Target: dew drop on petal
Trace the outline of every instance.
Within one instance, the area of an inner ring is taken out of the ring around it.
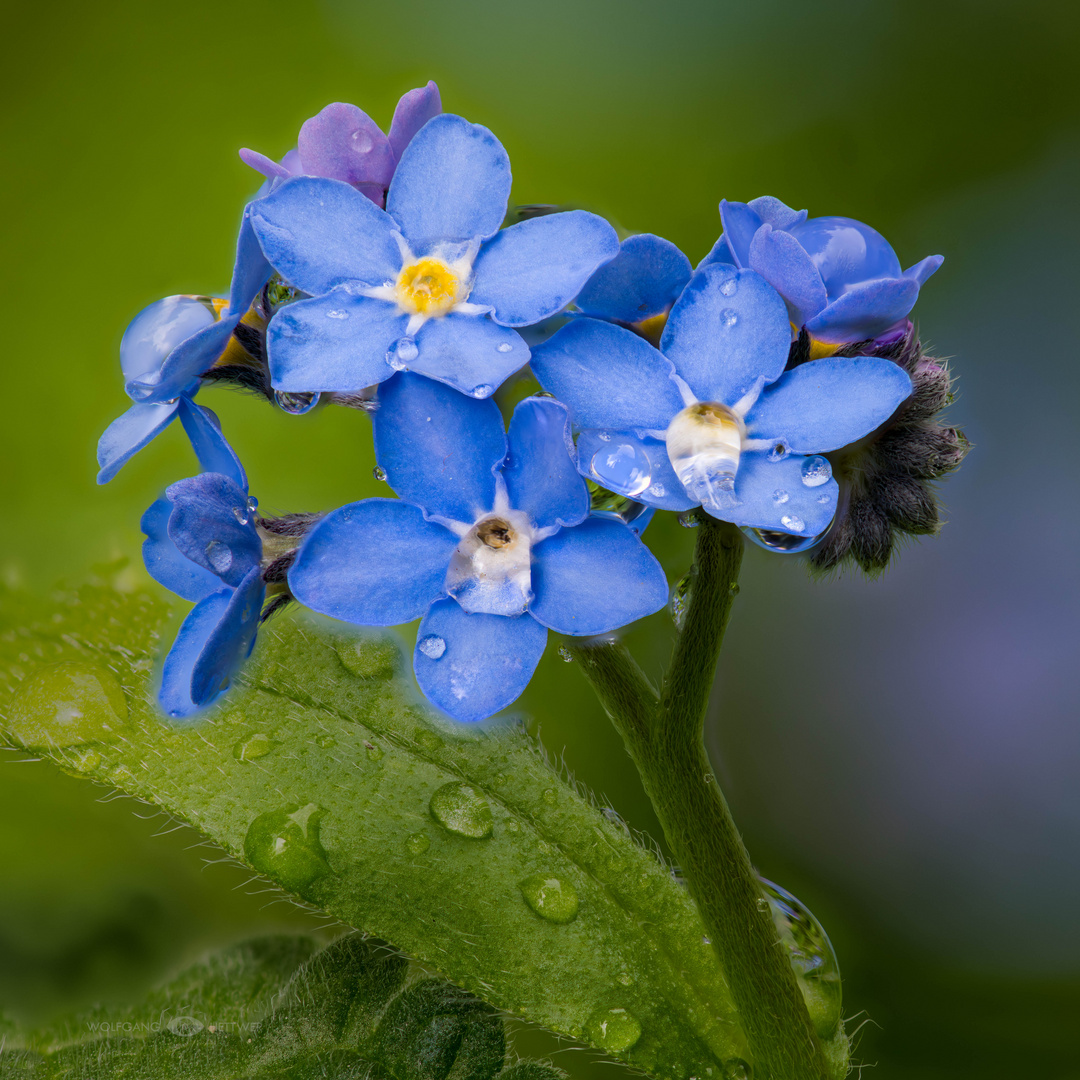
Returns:
[[[260,815],[253,820],[247,831],[244,842],[244,855],[253,867],[287,889],[303,896],[312,884],[333,872],[319,837],[319,822],[323,812],[315,803],[292,805]]]
[[[294,392],[274,391],[274,399],[277,406],[290,415],[301,415],[307,413],[317,405],[321,395],[317,392]]]
[[[612,437],[611,433],[607,431],[598,431],[597,435],[600,440],[606,442],[610,442]]]
[[[645,491],[651,485],[651,466],[647,456],[641,448],[631,443],[613,443],[611,447],[600,449],[593,455],[590,465],[590,470],[594,478],[607,488],[633,498]]]
[[[784,443],[778,442],[770,449],[768,456],[768,460],[773,461],[778,461],[785,457],[788,451],[787,447]]]
[[[793,532],[802,532],[805,528],[805,522],[799,517],[792,515],[785,515],[781,517],[781,523],[784,528]]]
[[[576,917],[579,907],[579,899],[575,889],[571,883],[555,877],[539,874],[528,877],[519,883],[521,894],[527,905],[538,915],[545,920],[559,924],[569,923]]]
[[[362,129],[353,132],[350,138],[352,143],[352,149],[358,154],[364,154],[369,153],[372,149],[374,144],[370,133]]]
[[[233,553],[226,543],[212,539],[206,546],[205,553],[211,568],[218,574],[226,573],[233,564]]]
[[[444,639],[437,635],[428,635],[419,641],[417,646],[420,652],[432,660],[436,660],[442,657],[446,650],[446,643]]]
[[[246,508],[249,513],[253,515],[256,511],[258,506],[258,499],[252,496],[248,496],[246,500]]]
[[[472,389],[471,394],[474,398],[480,399],[484,399],[490,396],[494,392],[494,387],[489,384],[480,384]]]
[[[344,320],[349,318],[349,315],[348,311],[341,309],[334,309],[326,311],[326,317],[337,320]]]
[[[668,425],[666,436],[668,457],[677,476],[689,497],[713,511],[728,511],[736,505],[735,480],[740,461],[743,431],[742,421],[730,408],[718,402],[698,402],[680,411]]]
[[[808,487],[816,487],[828,482],[832,475],[830,464],[827,459],[819,455],[807,457],[802,466],[801,473],[802,483]]]
[[[501,353],[508,353],[512,351],[513,347],[512,343],[506,342],[502,342],[497,346],[497,350]]]
[[[471,786],[456,781],[441,786],[432,795],[429,804],[430,815],[448,831],[463,838],[478,840],[491,837],[493,830],[493,818],[490,806],[486,799]]]
[[[725,296],[730,297],[736,294],[738,287],[738,283],[736,277],[731,277],[722,283],[720,287],[721,293]]]
[[[648,490],[650,495],[656,498],[663,498],[666,494],[666,487],[661,483],[653,483]]]
[[[405,370],[408,364],[415,360],[418,355],[418,348],[413,338],[404,337],[395,342],[387,352],[386,357],[388,364],[397,371]]]
[[[804,537],[778,530],[745,528],[741,531],[757,545],[767,550],[778,553],[793,554],[808,550],[819,542],[828,530],[811,537]]]
[[[598,1046],[612,1053],[619,1054],[630,1050],[640,1039],[642,1032],[640,1023],[634,1015],[626,1009],[617,1007],[597,1009],[590,1017],[587,1023],[587,1033],[590,1040]]]
[[[781,489],[778,489],[773,492],[773,500],[778,504],[783,504],[788,502],[790,498],[789,492]]]
[[[233,514],[239,524],[244,525],[249,524],[249,518],[246,507],[233,507]]]
[[[677,519],[680,525],[685,528],[695,528],[699,526],[700,522],[697,515],[696,510],[688,510],[679,514]]]
[[[722,327],[727,328],[734,327],[738,321],[738,314],[732,309],[724,309],[719,312],[719,320]]]

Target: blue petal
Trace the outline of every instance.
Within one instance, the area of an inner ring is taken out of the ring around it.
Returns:
[[[737,525],[785,532],[802,536],[816,536],[826,529],[834,517],[839,489],[825,458],[790,454],[773,461],[767,453],[750,451],[742,453],[735,483],[736,506],[716,515]]]
[[[399,348],[397,362],[403,370],[409,370],[440,381],[466,394],[479,398],[489,397],[508,376],[528,363],[531,354],[524,340],[515,330],[498,325],[485,315],[470,315],[452,312],[444,316],[428,320],[419,330],[415,338],[416,356],[402,361]]]
[[[395,280],[401,267],[400,249],[393,237],[395,222],[382,210],[348,183],[326,178],[296,177],[285,182],[270,195],[249,205],[250,219],[267,259],[291,285],[316,296],[345,281],[360,281],[372,286]]]
[[[654,438],[638,436],[626,431],[587,429],[581,432],[576,444],[580,472],[607,489],[661,509],[681,511],[699,504],[689,498],[672,468],[665,443]]]
[[[528,609],[538,622],[561,633],[573,635],[591,635],[609,632],[659,610],[668,601],[668,588],[663,569],[632,529],[619,522],[591,517],[580,526],[564,530],[535,546],[532,582],[535,596]]]
[[[547,630],[527,614],[515,617],[465,613],[453,599],[446,599],[435,602],[419,626],[413,667],[420,689],[431,702],[458,721],[473,722],[485,719],[510,704],[520,696],[531,678],[546,646]]]
[[[870,357],[857,357],[850,359],[823,359],[803,364],[786,373],[775,385],[765,391],[747,415],[745,421],[749,438],[774,440],[785,443],[788,450],[803,454],[816,454],[838,449],[858,440],[886,421],[912,392],[911,380],[904,370],[889,360]]]
[[[532,351],[531,367],[541,385],[570,407],[576,428],[597,428],[665,430],[674,415],[684,407],[682,396],[671,376],[672,364],[649,343],[628,329],[594,319],[582,318],[569,323]]]
[[[637,234],[623,241],[618,256],[594,273],[576,298],[576,306],[586,314],[627,323],[637,322],[663,313],[674,303],[691,276],[691,266],[687,257],[671,242],[651,234]]]
[[[801,327],[824,308],[827,302],[826,290],[816,266],[799,243],[790,233],[774,229],[766,223],[754,236],[749,252],[750,266],[781,294],[787,303],[792,324]]]
[[[190,295],[174,295],[154,302],[138,313],[125,330],[120,346],[120,360],[122,372],[126,383],[146,381],[152,385],[156,380],[165,359],[182,343],[215,323],[215,316],[203,298]]]
[[[893,278],[901,276],[900,266],[894,251],[883,236],[862,222],[845,217],[830,216],[810,219],[790,228],[791,233],[805,249],[817,267],[830,297],[835,298],[854,284],[878,278]]]
[[[500,411],[492,400],[478,400],[465,396],[438,382],[403,372],[379,387],[379,408],[373,415],[374,442],[377,460],[386,473],[388,482],[399,496],[420,506],[428,514],[471,524],[493,508],[495,495],[494,469],[502,462],[507,448]]]
[[[761,219],[763,223],[771,225],[773,229],[789,230],[795,225],[800,224],[807,219],[807,210],[794,211],[780,200],[771,196],[761,196],[752,200],[747,204]]]
[[[198,711],[204,703],[192,699],[192,677],[195,666],[222,620],[236,591],[232,589],[222,589],[202,599],[185,619],[164,662],[158,699],[165,713],[173,718],[184,718]]]
[[[97,484],[104,484],[111,480],[128,460],[157,436],[176,417],[178,402],[159,404],[135,404],[108,426],[100,438],[97,449],[97,459],[100,469],[97,478]]]
[[[763,223],[756,211],[744,203],[721,200],[719,207],[723,228],[723,235],[738,267],[745,267],[749,265],[749,248],[754,235]]]
[[[227,477],[216,473],[204,473],[172,484],[165,493],[174,506],[168,524],[168,535],[182,554],[233,587],[238,586],[252,568],[259,565],[262,555],[262,544],[246,504],[248,494]]]
[[[409,622],[423,615],[433,600],[442,594],[449,561],[459,540],[443,526],[425,521],[421,509],[405,501],[375,498],[347,505],[323,517],[308,534],[287,577],[294,596],[307,607],[343,621],[365,626],[389,626]]]
[[[211,367],[224,350],[235,327],[239,321],[240,315],[229,315],[206,327],[185,340],[164,359],[158,372],[130,381],[125,390],[134,400],[142,402],[166,402],[196,390],[198,377]]]
[[[244,211],[237,243],[236,257],[230,289],[229,314],[243,316],[270,276],[271,268],[263,252],[251,223],[249,204]]]
[[[209,703],[227,688],[231,679],[252,651],[265,597],[265,586],[262,580],[260,568],[256,565],[237,587],[219,621],[210,634],[193,667],[191,682],[191,698],[194,703],[201,706]]]
[[[903,277],[916,281],[920,286],[939,269],[945,258],[940,255],[933,255],[925,258],[903,272]]]
[[[388,349],[405,334],[409,318],[400,313],[394,303],[356,295],[346,287],[337,287],[324,295],[290,304],[280,309],[270,321],[267,334],[268,357],[272,384],[278,390],[295,393],[341,391],[357,391],[389,378],[394,370],[387,361]]]
[[[733,406],[762,379],[767,384],[778,378],[786,365],[791,338],[787,309],[781,297],[756,272],[715,264],[696,272],[670,313],[660,347],[699,399]]]
[[[245,472],[235,452],[223,436],[218,419],[210,409],[195,404],[185,397],[179,403],[180,418],[198,459],[203,472],[220,474],[227,477],[240,488],[247,492],[247,480]]]
[[[527,512],[535,528],[544,528],[557,525],[572,526],[583,520],[589,513],[590,499],[586,485],[577,471],[568,411],[564,405],[550,399],[532,397],[520,402],[515,409],[508,431],[508,452],[503,472],[511,508]]]
[[[169,498],[162,497],[155,501],[144,514],[141,520],[141,528],[147,537],[142,549],[146,569],[154,579],[186,600],[196,602],[221,589],[221,581],[217,576],[183,556],[168,535],[167,528],[173,505]]]
[[[511,185],[510,163],[504,148],[489,130],[452,114],[443,114],[428,121],[412,139],[402,155],[388,192],[387,209],[417,255],[441,241],[465,241],[492,236],[499,228],[505,216]]]
[[[581,209],[528,219],[503,230],[482,247],[474,265],[474,284],[469,297],[470,302],[493,307],[495,321],[508,326],[523,326],[535,323],[560,311],[574,298],[599,266],[615,257],[619,251],[618,237],[611,225],[602,218]]]
[[[736,261],[734,255],[729,246],[725,236],[721,235],[715,243],[710,251],[701,261],[695,269],[700,270],[710,265],[717,264],[736,266]]]
[[[828,341],[859,341],[871,339],[894,325],[910,312],[918,296],[919,283],[911,278],[901,277],[869,281],[851,288],[805,325],[812,336]]]

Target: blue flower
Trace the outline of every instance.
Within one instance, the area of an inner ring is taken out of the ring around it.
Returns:
[[[185,295],[171,296],[155,302],[138,314],[128,327],[121,341],[120,358],[128,394],[136,403],[112,423],[101,436],[97,450],[99,485],[108,482],[133,455],[166,428],[179,415],[183,420],[200,385],[199,376],[215,363],[227,346],[232,333],[269,277],[270,269],[257,242],[245,209],[239,236],[229,299],[225,301],[203,296]]]
[[[197,606],[188,614],[164,663],[159,698],[163,710],[174,719],[188,716],[212,702],[228,685],[233,674],[252,650],[266,591],[261,568],[263,545],[256,525],[255,500],[248,496],[246,478],[233,452],[213,423],[207,423],[192,436],[205,472],[172,485],[145,513],[140,524],[147,538],[142,549],[147,570],[157,581]],[[183,409],[199,410],[184,399]]]
[[[701,504],[713,516],[746,527],[814,538],[828,526],[836,509],[838,489],[825,453],[852,443],[884,423],[911,392],[910,377],[892,361],[873,357],[816,360],[785,371],[791,334],[783,299],[755,272],[718,263],[697,271],[670,313],[659,351],[628,329],[592,319],[573,320],[533,352],[532,369],[543,386],[568,406],[579,435],[577,450],[580,471],[612,491],[661,509],[682,510]]]
[[[413,666],[422,692],[440,708],[461,722],[484,719],[514,701],[525,688],[545,648],[548,628],[573,636],[606,633],[662,608],[669,595],[663,570],[632,530],[620,522],[589,516],[589,495],[574,463],[566,407],[550,399],[530,397],[517,406],[506,435],[496,403],[468,398],[431,380],[404,373],[381,387],[381,405],[373,420],[377,460],[401,499],[372,498],[342,507],[323,518],[309,533],[287,577],[292,594],[310,609],[365,627],[395,625],[421,618]]]
[[[399,370],[411,370],[482,399],[529,360],[529,348],[513,328],[534,323],[566,307],[598,266],[618,254],[617,234],[602,218],[579,210],[530,219],[500,231],[512,181],[505,149],[488,130],[446,113],[429,121],[407,146],[390,186],[385,212],[343,181],[295,177],[252,206],[252,222],[268,260],[287,282],[312,296],[279,310],[268,327],[269,363],[273,386],[282,392],[351,392],[383,382]]]
[[[701,265],[724,263],[755,270],[784,297],[795,330],[805,327],[813,340],[812,357],[831,355],[840,344],[875,339],[892,330],[902,330],[924,282],[942,265],[942,255],[929,256],[903,272],[895,253],[884,237],[868,226],[850,218],[832,216],[808,219],[806,210],[795,212],[774,197],[760,197],[748,203],[721,201],[720,210],[724,233]]]
[[[436,83],[429,81],[426,86],[409,91],[398,101],[388,136],[383,132],[368,115],[355,106],[343,103],[331,103],[301,126],[297,146],[278,163],[259,153],[245,148],[240,151],[241,160],[268,178],[273,185],[292,176],[303,175],[336,179],[350,184],[380,207],[384,205],[386,190],[406,146],[427,121],[442,112],[440,95]]]

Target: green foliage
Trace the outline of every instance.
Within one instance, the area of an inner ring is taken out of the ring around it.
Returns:
[[[50,758],[67,770],[118,788],[195,825],[237,858],[316,907],[415,956],[500,1009],[593,1044],[658,1076],[720,1075],[724,1062],[750,1058],[722,975],[691,900],[666,867],[554,772],[519,726],[480,730],[446,726],[422,707],[395,673],[400,657],[390,640],[353,637],[286,616],[268,625],[241,680],[203,720],[182,726],[171,725],[152,702],[154,664],[176,621],[166,605],[143,593],[120,595],[104,583],[57,597],[53,611],[11,611],[0,639],[0,723],[11,745]],[[315,1020],[297,1020],[296,1041]],[[450,992],[416,988],[417,997]]]
[[[215,1080],[242,1076],[251,1080],[308,1080],[324,1076],[342,1080],[487,1080],[560,1080],[561,1072],[538,1062],[519,1062],[503,1071],[506,1054],[503,1022],[491,1008],[444,980],[430,978],[408,984],[408,962],[385,946],[350,934],[317,954],[310,939],[283,937],[256,939],[217,954],[186,971],[134,1008],[80,1014],[47,1031],[21,1031],[8,1024],[0,1051],[0,1080],[83,1080]]]

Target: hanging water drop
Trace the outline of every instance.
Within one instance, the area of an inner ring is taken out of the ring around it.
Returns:
[[[274,399],[277,406],[290,415],[302,415],[308,412],[318,404],[321,396],[319,392],[289,392],[274,390]]]
[[[419,651],[432,660],[437,660],[443,656],[446,650],[446,643],[444,639],[437,635],[427,635],[418,642],[418,646]]]
[[[386,357],[387,361],[392,368],[397,371],[405,370],[408,364],[415,360],[418,355],[418,348],[414,339],[405,337],[396,341],[387,352]]]
[[[456,781],[444,785],[434,792],[429,803],[429,809],[433,818],[448,831],[460,837],[477,840],[491,837],[493,830],[493,817],[489,803],[482,795],[469,785]]]
[[[558,654],[563,661],[567,663],[573,662],[574,659],[573,655],[566,646],[560,646],[558,650]]]
[[[651,465],[643,449],[637,445],[629,443],[618,443],[599,450],[593,455],[590,465],[590,470],[594,478],[607,488],[631,498],[643,493],[651,484]]]
[[[567,924],[577,916],[579,905],[579,898],[572,884],[557,878],[538,874],[528,877],[519,883],[521,895],[530,908],[538,915],[548,921],[560,924]]]
[[[302,896],[314,883],[332,872],[319,836],[319,823],[323,812],[314,802],[303,805],[292,805],[257,816],[248,828],[244,843],[245,857],[255,869],[276,881],[283,887]]]
[[[736,505],[735,479],[739,465],[744,428],[741,419],[729,408],[719,403],[699,402],[682,410],[672,420],[667,430],[667,453],[676,474],[689,496],[710,509],[729,510]]]
[[[377,465],[373,470],[373,475],[374,479],[381,482],[385,482],[387,479],[387,475],[384,469]]]
[[[233,564],[233,553],[226,543],[212,539],[206,546],[205,553],[211,568],[218,574],[225,574]]]
[[[693,568],[677,580],[671,591],[669,602],[669,609],[675,626],[678,631],[682,630],[692,594],[693,581],[697,570]]]
[[[700,525],[700,521],[698,517],[696,509],[692,509],[679,513],[677,520],[681,527],[688,528],[695,528]]]
[[[832,475],[830,464],[827,459],[819,455],[806,458],[802,465],[801,472],[802,483],[808,487],[816,487],[828,482]]]
[[[253,496],[248,496],[245,505],[249,514],[254,515],[256,512],[258,505],[258,499]]]
[[[828,530],[811,537],[803,537],[779,530],[744,528],[742,532],[757,545],[767,550],[778,553],[791,554],[803,552],[811,548],[819,542]]]
[[[634,1015],[624,1008],[613,1008],[599,1009],[591,1015],[587,1023],[587,1034],[591,1041],[601,1048],[615,1054],[624,1053],[632,1048],[640,1039],[642,1032],[640,1023]]]
[[[479,384],[472,389],[471,393],[474,398],[480,399],[484,399],[490,396],[494,392],[494,387],[489,384]]]
[[[246,507],[233,507],[233,514],[240,525],[247,525],[249,522],[249,516]]]

